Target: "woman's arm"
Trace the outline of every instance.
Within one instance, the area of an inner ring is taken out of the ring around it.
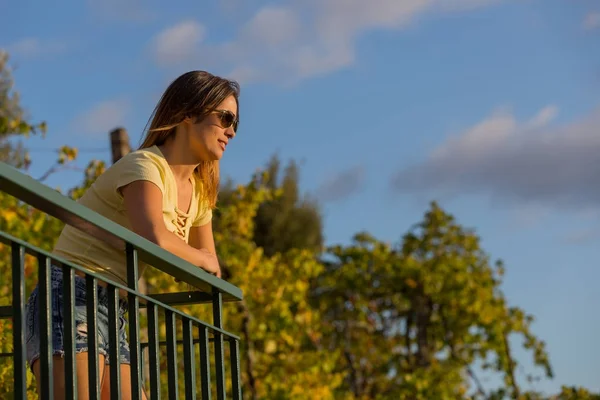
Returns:
[[[189,243],[192,247],[199,249],[205,249],[212,253],[212,254],[216,255],[216,251],[213,234],[212,225],[212,220],[206,224],[201,226],[196,227],[192,226],[190,230]]]
[[[175,234],[169,231],[164,224],[162,206],[162,193],[158,187],[151,182],[139,180],[131,183],[121,188],[127,215],[133,231],[175,255],[220,277],[220,268],[214,252],[214,242],[211,249],[197,248],[189,245]]]
[[[220,266],[218,263],[218,258],[216,252],[212,226],[212,220],[204,225],[195,227],[193,226],[190,228],[189,243],[194,248],[209,252],[216,259],[219,270],[217,276],[221,277],[221,273]]]

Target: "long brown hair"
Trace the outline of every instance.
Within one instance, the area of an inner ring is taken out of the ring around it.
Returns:
[[[215,110],[217,106],[229,96],[234,96],[237,104],[237,115],[239,121],[239,98],[240,88],[237,82],[219,77],[204,71],[190,71],[180,76],[171,83],[165,91],[150,117],[145,129],[147,133],[139,149],[162,145],[168,137],[175,133],[175,128],[187,117],[195,117],[200,121]],[[207,203],[211,208],[215,208],[217,199],[219,184],[219,161],[206,161],[200,163],[195,172],[203,184],[201,199]]]

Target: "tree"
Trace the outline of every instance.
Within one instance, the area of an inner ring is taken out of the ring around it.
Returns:
[[[269,199],[262,202],[257,211],[253,222],[254,230],[252,238],[257,245],[262,248],[268,257],[279,253],[283,254],[292,249],[304,249],[319,253],[323,246],[322,219],[317,202],[306,195],[301,196],[299,186],[299,167],[294,161],[290,161],[284,170],[282,179],[280,179],[281,172],[281,162],[277,156],[273,156],[267,164],[264,173],[260,175],[260,184],[272,191],[274,195]],[[227,181],[221,190],[219,202],[222,206],[226,206],[235,189],[231,181]],[[217,221],[216,230],[220,229]]]
[[[560,393],[550,396],[546,396],[542,394],[535,392],[527,392],[521,397],[525,400],[600,400],[600,394],[596,393],[597,394],[592,393],[584,388],[572,386],[570,387],[566,386],[562,386]]]
[[[10,142],[10,139],[17,136],[26,136],[39,132],[45,135],[46,129],[46,125],[44,122],[35,124],[27,121],[27,116],[20,103],[19,93],[13,90],[14,83],[11,70],[8,64],[9,57],[7,53],[0,50],[0,161],[8,163],[19,168],[23,167],[27,167],[30,161],[27,153],[21,144],[14,144]]]
[[[353,246],[333,246],[329,252],[332,259],[314,285],[313,301],[325,317],[328,325],[326,347],[341,350],[346,360],[337,370],[345,374],[344,390],[351,391],[356,399],[377,398],[420,399],[465,397],[469,393],[475,398],[520,398],[522,393],[516,374],[517,362],[510,346],[515,336],[523,337],[524,347],[532,351],[534,364],[541,368],[545,377],[553,377],[544,343],[531,332],[532,317],[519,308],[509,305],[500,288],[504,268],[499,260],[494,267],[480,246],[478,236],[458,224],[451,215],[442,210],[436,203],[432,203],[423,220],[406,234],[399,246],[393,247],[366,234],[355,235]],[[504,385],[494,392],[486,391],[479,383],[471,366],[476,361],[482,362],[484,368],[503,376]]]
[[[551,397],[551,400],[600,400],[600,394],[596,393],[596,394],[589,392],[586,388],[576,387],[572,386],[572,387],[563,386],[560,393],[556,396]]]

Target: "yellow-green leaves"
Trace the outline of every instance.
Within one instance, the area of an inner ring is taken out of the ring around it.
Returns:
[[[24,110],[21,106],[18,93],[13,90],[14,83],[12,77],[12,73],[8,63],[8,54],[0,49],[0,141],[12,135],[21,135],[26,136],[32,133],[38,133],[45,134],[47,128],[45,122],[34,124],[30,123]]]
[[[78,152],[76,148],[68,146],[63,146],[59,149],[58,164],[62,165],[68,162],[74,161],[77,156]]]
[[[303,399],[308,398],[332,399],[335,388],[341,384],[342,376],[334,371],[338,354],[319,347],[324,332],[321,315],[309,303],[310,282],[320,274],[323,268],[311,251],[293,250],[286,253],[268,256],[252,242],[253,219],[260,204],[275,194],[256,179],[246,186],[238,187],[227,205],[219,210],[217,227],[215,237],[221,262],[232,282],[243,290],[245,299],[242,305],[226,305],[226,322],[228,329],[242,333],[242,368],[247,398]]]
[[[351,391],[358,398],[407,398],[415,399],[454,398],[479,390],[472,380],[464,377],[474,373],[470,368],[474,361],[496,360],[486,365],[506,380],[505,392],[514,395],[520,392],[519,383],[514,380],[515,358],[508,344],[513,335],[522,335],[532,352],[534,364],[541,367],[548,378],[552,374],[543,343],[530,332],[531,317],[518,307],[509,307],[500,290],[502,272],[501,263],[496,268],[490,264],[489,256],[479,247],[479,237],[458,224],[434,202],[421,222],[405,235],[396,249],[364,233],[356,235],[351,246],[330,248],[334,261],[327,264],[325,272],[317,279],[314,290],[314,303],[325,317],[329,333],[324,335],[327,347],[342,350],[346,358],[336,368],[347,376],[342,391]]]

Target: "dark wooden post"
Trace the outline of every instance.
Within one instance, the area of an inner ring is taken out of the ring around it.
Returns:
[[[129,138],[126,129],[119,127],[110,132],[111,147],[112,155],[112,162],[114,163],[127,154],[131,151],[131,147],[129,142]]]

